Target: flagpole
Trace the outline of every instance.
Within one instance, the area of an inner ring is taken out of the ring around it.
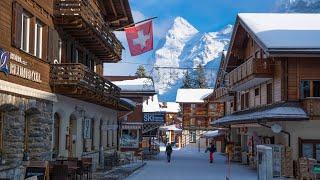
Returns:
[[[147,19],[134,23],[132,23],[128,25],[115,29],[114,31],[119,31],[124,29],[128,27],[130,27],[137,24],[147,21],[157,18],[158,17],[152,17]]]

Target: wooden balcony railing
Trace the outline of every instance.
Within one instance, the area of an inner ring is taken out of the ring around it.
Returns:
[[[270,60],[264,60],[253,58],[251,58],[236,68],[226,75],[225,79],[228,84],[229,88],[230,87],[234,86],[242,82],[244,82],[248,79],[252,79],[256,77],[259,78],[267,78],[271,77],[273,73],[273,69],[271,65]],[[251,78],[248,77],[253,77]]]
[[[120,42],[112,32],[109,26],[106,22],[92,5],[93,2],[89,0],[55,0],[54,15],[54,22],[59,25],[62,29],[80,42],[83,46],[91,51],[97,57],[102,61],[110,62],[115,61],[121,60],[121,56],[123,47]]]
[[[234,92],[230,91],[228,88],[224,87],[219,87],[215,89],[214,92],[215,101],[220,102],[221,102],[233,99],[234,95]]]
[[[308,97],[310,98],[306,98],[301,101],[302,106],[303,108],[306,112],[310,118],[311,119],[319,119],[320,115],[320,97]]]
[[[208,109],[204,107],[198,108],[200,107],[192,109],[190,108],[184,108],[183,113],[184,115],[193,116],[206,116],[208,112]]]
[[[115,109],[117,109],[120,98],[120,88],[110,82],[101,76],[92,71],[82,64],[55,64],[51,66],[50,79],[50,83],[52,87],[54,92],[60,94],[97,104]]]

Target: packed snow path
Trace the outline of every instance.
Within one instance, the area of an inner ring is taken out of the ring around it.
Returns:
[[[171,163],[167,163],[165,153],[163,152],[154,160],[147,161],[147,165],[133,174],[126,179],[131,180],[141,180],[145,179],[152,180],[162,180],[166,179],[177,180],[219,180],[225,180],[226,178],[227,167],[224,156],[215,153],[214,161],[213,165],[209,163],[209,153],[204,153],[204,149],[199,152],[197,148],[188,147],[180,150],[175,150],[172,155],[172,159]],[[252,170],[245,166],[237,164],[232,164],[231,169],[231,180],[256,180],[257,178],[256,171]]]

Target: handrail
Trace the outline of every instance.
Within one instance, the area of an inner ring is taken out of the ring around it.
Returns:
[[[52,85],[75,84],[81,85],[86,87],[87,88],[92,89],[97,93],[104,94],[102,95],[108,96],[113,95],[111,96],[119,97],[120,95],[120,91],[121,89],[106,79],[91,70],[84,65],[79,63],[65,63],[61,64],[55,64],[51,65],[51,83]]]
[[[226,78],[229,78],[229,85],[231,86],[239,81],[240,81],[253,74],[268,74],[272,73],[270,66],[270,63],[266,61],[262,61],[261,59],[251,58],[249,58],[249,59],[236,68],[234,69],[226,75]]]
[[[108,23],[100,16],[94,11],[94,9],[91,4],[88,0],[56,0],[55,16],[75,16],[80,17],[89,25],[93,27],[92,29],[98,34],[99,34],[105,43],[109,46],[110,46],[113,51],[120,56],[118,53],[122,51],[123,47],[121,43],[116,37],[112,31]]]

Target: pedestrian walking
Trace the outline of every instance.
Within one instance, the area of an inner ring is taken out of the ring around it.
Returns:
[[[171,160],[171,156],[173,149],[172,151],[172,147],[170,143],[168,143],[166,147],[167,160],[169,164]]]
[[[213,160],[214,156],[213,158],[214,154],[215,150],[216,152],[216,148],[214,144],[215,143],[211,143],[210,147],[207,148],[206,152],[209,151],[210,153],[210,163],[213,163]]]

